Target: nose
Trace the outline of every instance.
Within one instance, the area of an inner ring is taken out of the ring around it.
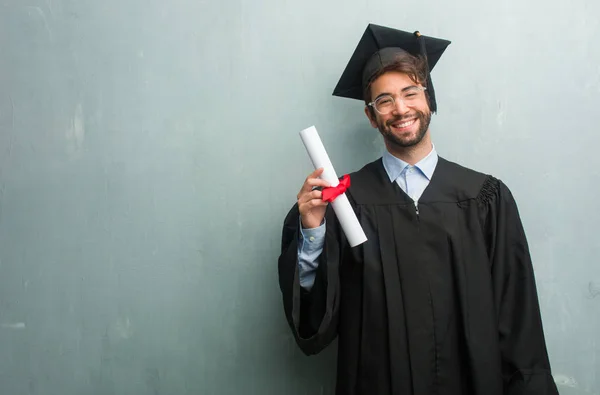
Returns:
[[[409,108],[401,98],[397,97],[394,101],[395,106],[394,107],[394,112],[398,113],[396,114],[401,114],[405,113],[409,111]]]

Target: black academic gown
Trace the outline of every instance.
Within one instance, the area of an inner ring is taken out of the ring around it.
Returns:
[[[325,243],[314,285],[309,293],[300,287],[297,266],[299,215],[296,205],[284,220],[281,255],[279,259],[279,280],[286,316],[299,347],[307,355],[316,354],[338,337],[337,395],[501,395],[553,395],[558,393],[551,375],[537,297],[534,275],[527,242],[515,202],[508,188],[499,180],[440,158],[433,176],[419,201],[418,212],[413,202],[395,182],[390,182],[380,159],[353,173],[347,195],[368,238],[367,242],[354,248],[349,246],[332,209],[327,210]]]

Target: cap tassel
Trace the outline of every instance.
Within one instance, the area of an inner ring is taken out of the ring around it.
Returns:
[[[436,104],[434,88],[431,80],[426,47],[425,38],[419,31],[415,31],[414,34],[417,38],[417,41],[420,47],[420,52],[424,59],[426,63],[427,81],[427,90],[430,100],[430,109],[433,114],[437,111],[437,104]]]

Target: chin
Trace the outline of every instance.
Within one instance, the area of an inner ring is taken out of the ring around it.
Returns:
[[[408,136],[399,136],[388,130],[383,135],[383,136],[387,142],[397,147],[406,148],[414,147],[415,146],[422,142],[425,136],[425,133],[421,134],[417,131],[412,133]]]

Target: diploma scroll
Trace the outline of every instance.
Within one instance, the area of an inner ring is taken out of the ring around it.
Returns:
[[[301,131],[300,136],[303,142],[315,169],[322,167],[324,169],[321,178],[328,182],[333,187],[338,185],[339,181],[338,177],[336,173],[315,127],[313,126]],[[354,247],[363,243],[368,240],[363,230],[345,193],[343,193],[336,198],[331,204],[351,247]]]

